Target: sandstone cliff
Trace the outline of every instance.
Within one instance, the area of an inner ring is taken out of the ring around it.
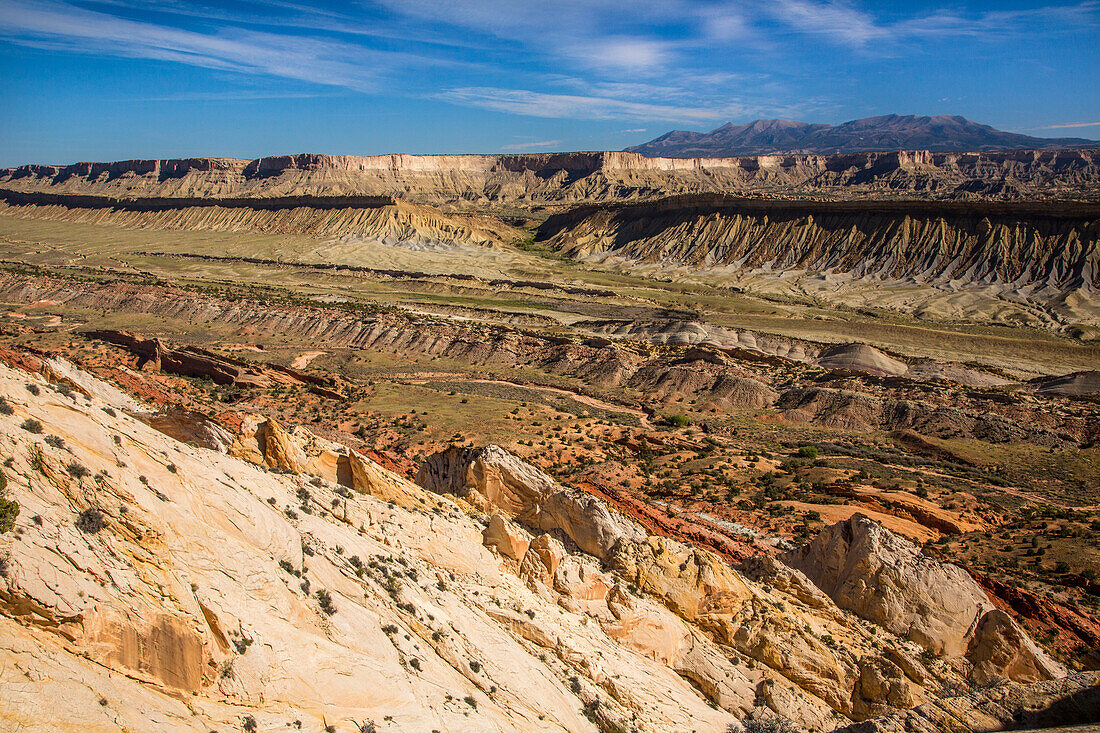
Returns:
[[[1073,196],[1095,197],[1095,186],[1100,176],[1100,150],[1018,151],[995,153],[932,153],[925,151],[831,155],[766,155],[735,158],[647,158],[631,152],[564,153],[529,155],[387,155],[367,157],[301,154],[263,158],[251,161],[224,159],[140,160],[58,166],[30,165],[0,170],[0,188],[21,192],[46,192],[123,197],[184,197],[391,196],[421,203],[463,206],[555,204],[589,201],[626,201],[671,195],[754,190],[781,193],[869,193],[888,196],[906,192],[935,197],[991,196],[1001,198]]]
[[[1086,205],[1059,206],[914,202],[897,203],[771,202],[702,197],[627,206],[582,207],[550,217],[539,229],[539,239],[575,258],[597,260],[617,257],[637,262],[670,264],[702,269],[831,272],[884,280],[901,280],[954,288],[974,284],[995,284],[1035,299],[1070,291],[1093,294],[1100,285],[1100,209]]]

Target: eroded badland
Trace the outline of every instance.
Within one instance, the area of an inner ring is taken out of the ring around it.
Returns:
[[[0,727],[13,730],[662,731],[985,731],[1085,724],[1100,719],[1100,215],[1100,150],[957,154],[901,153],[672,160],[622,153],[521,156],[291,156],[250,161],[199,158],[0,170],[0,473]]]

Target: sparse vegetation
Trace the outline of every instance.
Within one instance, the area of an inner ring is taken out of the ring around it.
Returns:
[[[20,506],[16,501],[8,499],[6,495],[8,481],[6,475],[0,471],[0,535],[9,532],[14,528],[16,520],[20,511]]]
[[[337,609],[333,602],[331,595],[326,589],[321,588],[315,592],[315,596],[318,602],[319,608],[327,615],[332,615],[336,613]]]
[[[105,516],[102,511],[94,507],[89,507],[81,512],[76,521],[76,527],[81,531],[88,534],[95,534],[102,530],[106,527],[106,521]]]
[[[77,461],[73,460],[66,467],[66,471],[70,476],[79,480],[91,475],[91,471]]]

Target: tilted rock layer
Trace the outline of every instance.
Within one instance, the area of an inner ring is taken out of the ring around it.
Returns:
[[[51,389],[37,376],[0,365],[0,391],[11,411],[0,419],[8,493],[22,507],[16,531],[0,536],[0,662],[4,725],[29,730],[114,726],[184,730],[240,727],[253,717],[261,729],[333,725],[344,731],[374,720],[381,730],[719,730],[763,707],[816,731],[908,708],[930,699],[937,685],[966,685],[963,672],[949,664],[925,665],[918,644],[848,614],[801,572],[765,557],[739,570],[707,550],[648,533],[595,497],[567,487],[499,448],[452,448],[426,461],[417,486],[336,443],[268,419],[246,418],[226,454],[183,444],[110,406],[96,394],[119,396],[87,374],[67,373],[91,394]],[[967,652],[974,679],[1048,677],[1057,670],[1039,663],[1041,652],[1007,615],[995,610],[982,615]],[[919,572],[858,593],[865,606],[927,590]],[[958,604],[932,594],[922,611],[943,627]],[[903,556],[906,549],[887,533],[873,550]]]

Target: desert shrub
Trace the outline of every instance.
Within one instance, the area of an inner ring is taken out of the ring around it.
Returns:
[[[79,479],[89,476],[91,473],[85,466],[74,460],[69,463],[66,467],[67,473],[74,478]]]
[[[27,391],[34,396],[38,396],[40,393],[40,388],[36,385],[32,383],[28,383],[26,386]]]
[[[243,717],[242,724],[242,730],[248,733],[254,733],[257,729],[257,723],[254,717],[250,715]]]
[[[673,414],[665,417],[665,421],[670,425],[674,427],[685,427],[691,424],[691,420],[688,416],[681,414]]]
[[[65,445],[64,440],[58,436],[52,435],[48,435],[45,439],[46,443],[51,446],[58,449],[64,449]]]
[[[320,609],[327,615],[332,615],[336,613],[337,609],[333,603],[331,595],[327,590],[322,588],[317,590],[315,593]]]
[[[91,507],[81,512],[76,522],[76,527],[81,531],[90,534],[97,533],[106,527],[106,522],[104,514],[97,508]]]
[[[798,452],[799,457],[815,460],[818,458],[818,448],[814,446],[801,446]]]
[[[14,413],[14,410],[8,402],[6,398],[0,395],[0,415],[10,415]]]
[[[786,719],[775,717],[770,717],[766,719],[749,719],[742,721],[742,725],[744,733],[799,733],[799,728]],[[731,725],[729,729],[730,733],[735,732],[735,726]]]
[[[0,534],[11,531],[14,527],[15,521],[20,511],[20,508],[17,502],[6,498],[7,480],[6,476],[0,471]]]
[[[175,464],[170,463],[166,465],[166,469],[171,473],[176,474],[178,469],[175,465]]]
[[[246,653],[248,649],[254,641],[251,637],[244,636],[243,634],[231,634],[231,640],[235,648],[237,653],[242,655]]]
[[[21,428],[33,434],[42,434],[42,426],[39,421],[31,418],[26,418],[21,424]]]

